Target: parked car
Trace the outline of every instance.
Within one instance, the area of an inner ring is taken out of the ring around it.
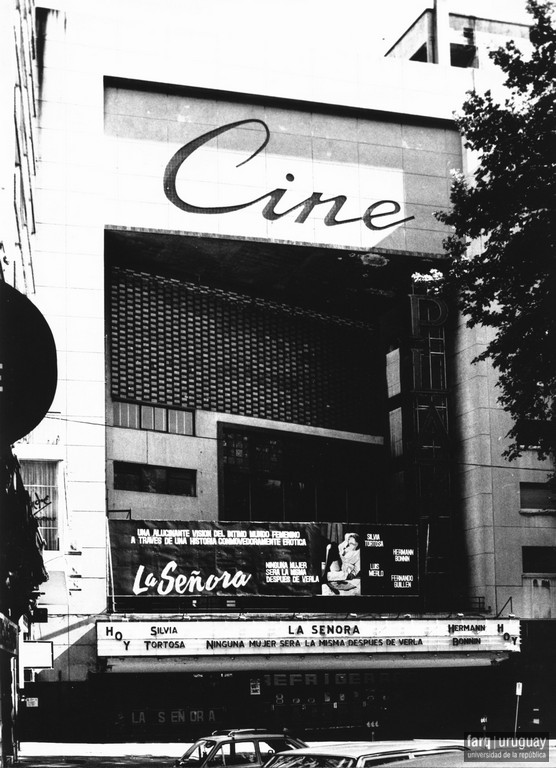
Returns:
[[[275,755],[266,762],[264,768],[367,768],[412,759],[412,767],[414,758],[423,757],[424,763],[433,756],[442,755],[461,754],[463,764],[463,747],[462,743],[445,740],[417,740],[402,741],[346,742],[297,749],[294,753],[284,752]],[[439,761],[438,766],[443,765]]]
[[[275,733],[262,729],[233,729],[224,731],[216,731],[211,735],[196,741],[174,764],[175,768],[225,768],[229,766],[235,768],[258,768],[270,757],[277,752],[286,753],[291,750],[308,746],[305,742],[286,733]]]
[[[484,759],[478,759],[481,755],[466,756],[466,749],[457,751],[440,753],[430,753],[424,756],[417,756],[408,764],[413,768],[468,768],[472,765],[476,768],[492,768],[496,764],[500,765],[500,756],[498,756],[498,763],[490,756],[485,754]],[[550,748],[546,752],[547,758],[540,759],[534,755],[535,750],[533,746],[530,751],[530,757],[526,759],[513,760],[510,765],[530,765],[534,763],[545,768],[556,768],[556,756]],[[408,768],[407,757],[392,761],[388,760],[388,768]],[[525,753],[521,758],[526,758]]]

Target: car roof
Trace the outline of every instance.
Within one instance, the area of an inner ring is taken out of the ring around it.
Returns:
[[[274,738],[279,738],[283,739],[288,738],[301,743],[301,740],[289,733],[272,732],[264,729],[228,729],[230,730],[216,731],[209,735],[201,737],[198,741],[202,740],[221,741],[227,741],[231,739],[237,740],[242,739],[250,739],[257,738],[261,739]]]
[[[463,768],[472,764],[477,768],[492,768],[496,763],[492,760],[478,760],[466,758],[464,748],[460,751],[441,754],[429,754],[425,756],[417,756],[410,761],[411,768]],[[401,760],[388,761],[388,768],[408,768],[408,759],[399,758]],[[548,762],[538,762],[545,768],[556,766],[554,759],[551,755]],[[521,764],[531,765],[530,761],[521,760]],[[509,763],[512,765],[516,765],[518,761]]]
[[[421,752],[427,750],[452,749],[462,749],[462,742],[440,739],[413,739],[407,740],[345,742],[327,743],[317,746],[303,747],[295,751],[298,755],[315,755],[349,757],[356,759],[363,756],[404,752]],[[290,754],[282,752],[278,754]]]

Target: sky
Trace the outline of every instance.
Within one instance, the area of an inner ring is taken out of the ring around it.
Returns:
[[[435,0],[157,0],[158,18],[152,21],[155,27],[168,28],[180,45],[188,46],[188,36],[195,27],[212,28],[214,46],[239,53],[250,48],[260,53],[271,49],[279,66],[279,59],[296,59],[301,53],[307,62],[314,53],[313,65],[318,68],[328,50],[332,59],[359,51],[367,53],[367,58],[382,58],[386,52],[425,10],[433,7]],[[531,18],[526,11],[526,0],[436,0],[446,3],[449,11],[511,22],[529,23]],[[96,0],[97,13],[113,19],[125,35],[129,22],[139,8],[144,10],[147,18],[152,14],[153,0]],[[78,9],[82,0],[48,0],[48,6],[61,9],[70,5]],[[330,45],[330,39],[338,41]]]

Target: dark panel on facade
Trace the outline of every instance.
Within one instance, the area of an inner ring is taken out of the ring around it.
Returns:
[[[522,549],[522,565],[524,573],[556,573],[556,547],[550,546],[524,546]]]
[[[367,522],[378,520],[380,490],[383,470],[383,452],[381,447],[342,440],[330,440],[311,436],[232,426],[222,426],[219,439],[222,484],[221,491],[222,505],[221,520],[297,520]]]

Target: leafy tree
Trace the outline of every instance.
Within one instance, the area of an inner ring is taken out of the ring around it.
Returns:
[[[520,445],[536,445],[540,459],[556,454],[556,117],[556,34],[553,3],[529,0],[526,7],[534,20],[529,34],[533,52],[524,56],[512,41],[489,55],[505,74],[506,96],[503,105],[495,101],[490,90],[481,95],[474,91],[469,93],[457,121],[466,146],[478,153],[478,164],[470,184],[461,175],[454,178],[451,193],[451,211],[437,213],[437,218],[454,228],[444,245],[451,259],[446,283],[455,290],[470,327],[480,324],[494,329],[493,339],[476,360],[490,359],[499,373],[500,403],[513,418],[515,424],[509,434],[511,443],[505,454],[510,460],[520,455]]]

